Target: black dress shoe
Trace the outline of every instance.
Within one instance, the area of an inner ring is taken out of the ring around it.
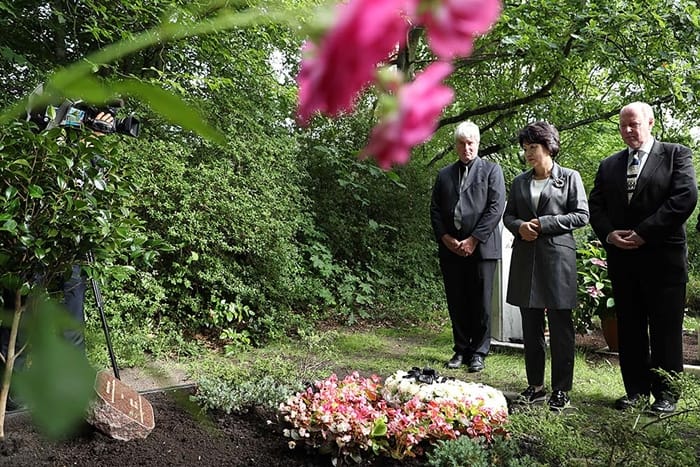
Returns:
[[[553,410],[562,410],[570,406],[570,399],[566,392],[559,390],[553,390],[552,394],[548,402],[549,407]]]
[[[546,398],[546,391],[543,386],[541,390],[537,390],[535,386],[530,385],[520,394],[518,400],[530,404],[528,403],[543,402]]]
[[[479,372],[485,369],[484,357],[478,354],[475,354],[471,357],[468,369],[469,372]]]
[[[615,408],[618,410],[626,410],[630,409],[634,407],[641,407],[648,404],[648,396],[641,394],[634,394],[629,396],[626,395],[620,398],[615,401]]]
[[[667,399],[661,398],[656,400],[651,406],[651,411],[657,414],[670,414],[676,411],[676,402]]]
[[[446,367],[450,369],[456,369],[460,368],[463,363],[463,355],[459,353],[455,353],[453,357],[446,363]]]

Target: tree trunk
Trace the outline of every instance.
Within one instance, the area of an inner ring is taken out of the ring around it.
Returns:
[[[7,354],[5,357],[5,367],[2,382],[2,386],[0,390],[0,440],[5,440],[4,428],[4,424],[6,413],[7,402],[9,395],[13,370],[15,361],[18,354],[15,353],[15,349],[20,320],[23,311],[21,291],[19,289],[15,291],[14,309],[13,318],[7,350]]]

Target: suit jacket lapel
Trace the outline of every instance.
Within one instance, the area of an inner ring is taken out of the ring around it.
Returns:
[[[538,205],[535,212],[540,213],[550,201],[554,184],[553,186],[552,180],[557,180],[562,178],[561,168],[558,164],[554,163],[550,177],[547,181],[545,186],[541,193]]]
[[[638,177],[633,198],[638,194],[653,177],[654,173],[662,162],[665,156],[664,152],[662,150],[662,146],[655,141],[651,149],[650,153],[646,156],[646,160],[643,168]]]
[[[478,172],[481,171],[482,161],[479,157],[476,157],[471,164],[468,170],[467,177],[466,186],[465,184],[465,189],[469,187],[474,181]]]
[[[452,166],[450,177],[452,181],[454,189],[455,196],[459,199],[460,193],[460,166],[461,162],[457,160]]]
[[[522,182],[518,188],[520,193],[519,194],[522,199],[526,200],[526,205],[529,207],[532,218],[536,217],[536,206],[533,206],[531,193],[530,188],[532,180],[533,173],[535,172],[531,169],[526,172],[525,176],[522,180]]]

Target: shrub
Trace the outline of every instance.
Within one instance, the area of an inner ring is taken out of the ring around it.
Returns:
[[[689,277],[689,281],[687,285],[686,301],[687,307],[687,314],[693,316],[700,316],[700,274],[690,270]]]
[[[427,464],[432,467],[459,467],[463,466],[482,467],[487,467],[490,465],[487,452],[486,447],[481,439],[473,439],[466,437],[461,437],[454,440],[443,440],[439,441],[434,449],[427,454]]]
[[[508,437],[499,436],[495,438],[493,443],[486,443],[483,438],[475,438],[461,437],[454,440],[444,440],[437,442],[434,448],[428,452],[426,457],[427,465],[431,467],[462,467],[466,466],[475,467],[503,466],[510,467],[533,467],[542,465],[530,456],[521,454],[515,441]]]

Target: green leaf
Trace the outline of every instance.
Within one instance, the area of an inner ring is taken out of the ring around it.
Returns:
[[[30,185],[28,188],[28,192],[30,197],[35,198],[42,198],[44,193],[44,192],[43,188],[37,185]]]
[[[13,186],[8,186],[5,191],[4,194],[6,199],[8,200],[15,196],[18,192],[18,190]]]
[[[184,100],[176,95],[157,86],[134,80],[126,80],[114,84],[114,90],[121,93],[137,96],[152,108],[172,122],[184,128],[195,132],[203,137],[219,144],[225,144],[226,138],[224,134],[205,123],[205,118],[192,109]]]
[[[22,399],[30,408],[33,420],[43,432],[52,437],[56,437],[69,432],[80,425],[90,401],[94,396],[95,370],[91,367],[84,354],[62,337],[64,331],[77,325],[70,318],[65,310],[56,303],[44,298],[33,297],[33,317],[27,325],[32,344],[32,364],[24,371],[17,373],[15,377],[18,391],[22,395]]]
[[[17,230],[17,223],[12,219],[8,219],[8,220],[4,222],[0,228],[2,230],[7,231],[13,234],[15,234]]]
[[[386,436],[388,429],[386,422],[384,418],[380,418],[375,421],[372,431],[371,436],[374,437],[381,437]]]
[[[94,185],[96,189],[101,191],[105,190],[106,186],[105,180],[100,178],[96,178],[92,180]]]
[[[25,167],[31,168],[31,166],[29,162],[25,159],[16,159],[18,160],[14,160],[11,164],[18,165],[27,166]]]

